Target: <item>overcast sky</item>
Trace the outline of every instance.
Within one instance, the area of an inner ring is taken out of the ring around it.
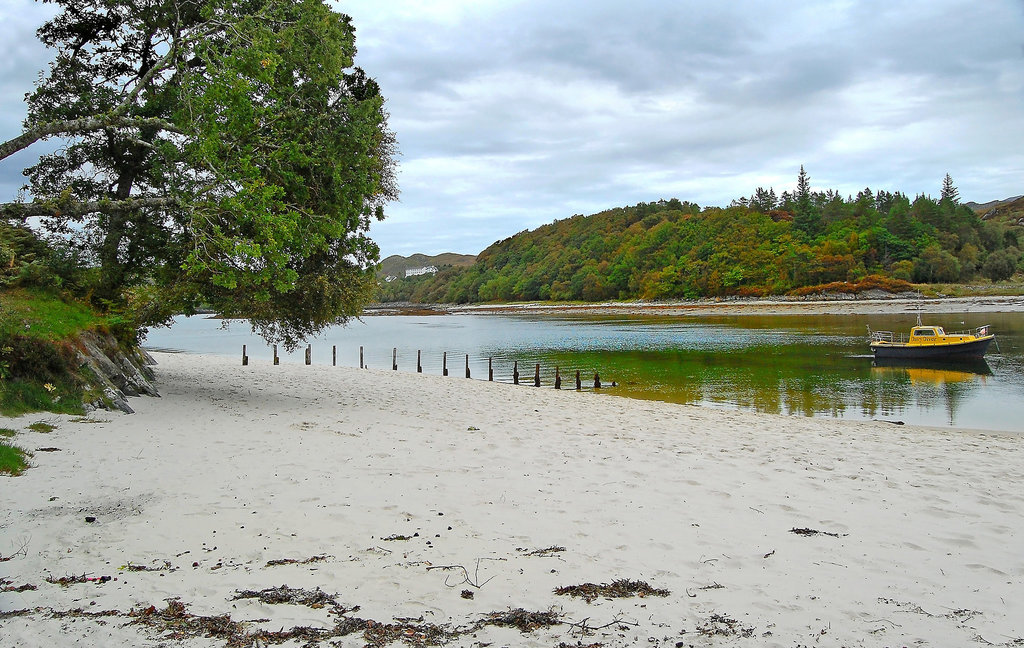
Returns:
[[[399,160],[400,199],[371,231],[384,255],[454,251],[475,254],[496,240],[574,214],[672,197],[721,207],[761,186],[792,190],[802,163],[815,189],[833,188],[850,195],[865,187],[938,195],[944,174],[951,173],[963,200],[986,201],[1024,194],[1024,0],[927,0],[824,2],[765,1],[599,0],[357,0],[333,3],[352,17],[357,30],[358,64],[380,82],[402,154]],[[3,0],[0,13],[0,140],[16,134],[24,112],[22,97],[50,58],[35,40],[34,31],[53,8],[25,0]],[[0,163],[0,199],[8,200],[22,183],[19,172],[31,157],[25,153]]]

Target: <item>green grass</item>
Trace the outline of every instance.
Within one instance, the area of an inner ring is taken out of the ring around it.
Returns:
[[[27,457],[27,453],[20,448],[8,444],[4,442],[0,442],[0,473],[16,476],[21,474],[24,470],[28,468]]]
[[[28,429],[38,432],[43,433],[49,433],[57,429],[57,427],[51,424],[43,422],[39,422],[28,425]]]
[[[8,428],[0,428],[0,437],[7,437],[7,438],[15,436],[18,432],[16,430]]]
[[[86,329],[103,326],[109,323],[107,318],[99,315],[86,305],[71,301],[66,301],[44,290],[18,288],[0,291],[0,302],[2,306],[0,313],[0,339],[17,334],[52,341],[61,341]]]
[[[56,388],[51,392],[42,385],[31,381],[19,379],[0,381],[0,414],[13,417],[40,411],[78,415],[84,414],[81,390],[77,388],[69,381],[57,381],[51,384]]]

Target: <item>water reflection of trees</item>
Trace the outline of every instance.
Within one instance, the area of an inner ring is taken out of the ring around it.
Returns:
[[[563,367],[570,363],[601,368],[602,374],[621,383],[613,392],[621,395],[689,404],[716,404],[765,413],[809,416],[824,415],[835,417],[881,418],[898,416],[913,407],[945,411],[948,424],[955,424],[960,406],[991,372],[986,365],[956,366],[875,365],[869,357],[851,357],[847,354],[823,352],[821,348],[788,348],[761,347],[731,352],[692,351],[629,351],[567,356],[561,359]]]

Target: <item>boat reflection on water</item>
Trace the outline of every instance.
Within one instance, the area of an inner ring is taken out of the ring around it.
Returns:
[[[871,375],[893,393],[901,393],[905,406],[925,407],[934,411],[945,410],[947,424],[954,425],[960,417],[961,409],[969,400],[971,393],[983,387],[993,372],[984,359],[944,361],[877,359],[872,363]]]
[[[904,377],[914,384],[928,384],[938,386],[946,384],[969,383],[977,380],[984,382],[986,377],[992,375],[992,370],[983,358],[953,361],[933,361],[918,359],[888,359],[876,358],[872,364],[872,374],[889,379]]]

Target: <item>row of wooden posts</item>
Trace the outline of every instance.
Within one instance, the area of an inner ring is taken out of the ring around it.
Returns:
[[[533,382],[535,387],[541,387],[541,364],[535,363]],[[513,376],[513,384],[520,385],[520,374],[518,366],[518,361],[514,361]],[[561,389],[562,383],[560,368],[556,366],[554,388]],[[312,352],[311,345],[307,345],[305,352],[305,365],[312,365]],[[488,381],[494,381],[493,358],[488,357]],[[447,352],[443,352],[442,369],[442,376],[448,376]],[[582,389],[581,373],[578,369],[575,373],[575,388],[578,390]],[[465,378],[471,378],[471,372],[469,364],[469,354],[465,354]],[[599,374],[595,372],[593,379],[593,389],[601,389],[601,382]],[[273,349],[273,365],[279,365],[278,345],[274,344]],[[360,369],[365,368],[364,359],[364,348],[360,345],[359,352],[359,360]],[[242,366],[248,365],[247,345],[243,345],[242,354]],[[421,351],[417,350],[417,372],[422,374]],[[393,348],[392,369],[397,371],[397,348]],[[335,344],[332,348],[332,365],[337,366],[337,347]]]

